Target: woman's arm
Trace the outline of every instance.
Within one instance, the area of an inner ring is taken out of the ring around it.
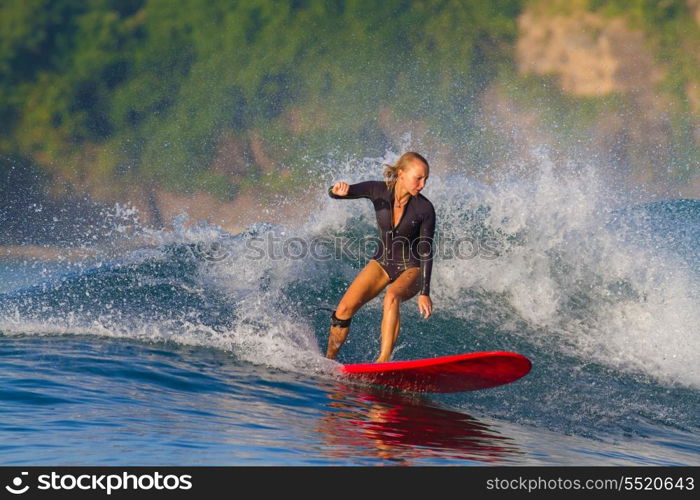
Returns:
[[[331,198],[338,199],[349,199],[368,198],[373,199],[376,195],[376,189],[377,181],[366,181],[355,184],[349,185],[343,182],[338,182],[329,188],[328,193]]]
[[[434,208],[430,204],[430,213],[426,215],[421,224],[418,244],[417,249],[420,261],[421,279],[421,295],[429,295],[430,291],[430,284],[434,254],[434,249],[435,213]]]
[[[430,291],[430,284],[434,251],[433,247],[434,243],[435,217],[434,209],[431,203],[430,208],[430,213],[426,215],[421,224],[418,244],[417,249],[420,261],[421,285],[420,295],[418,297],[418,303],[419,313],[426,319],[430,317],[432,313],[432,301],[429,295]]]

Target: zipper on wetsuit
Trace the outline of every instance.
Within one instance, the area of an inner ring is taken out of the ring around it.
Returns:
[[[393,250],[393,240],[395,236],[395,231],[400,225],[406,214],[408,206],[413,196],[409,196],[409,197],[404,207],[400,218],[398,222],[394,226],[394,219],[393,212],[395,197],[395,189],[392,189],[391,194],[391,202],[390,200],[391,207],[390,218],[391,228],[390,232],[391,236],[391,247]],[[407,270],[407,263],[405,255],[405,252],[402,252],[403,270]],[[409,250],[410,252],[410,245]]]

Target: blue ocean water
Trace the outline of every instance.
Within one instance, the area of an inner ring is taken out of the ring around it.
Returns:
[[[434,317],[423,321],[413,300],[403,306],[401,332],[394,359],[409,359],[476,351],[505,350],[523,353],[534,363],[531,373],[515,383],[488,390],[443,395],[400,392],[350,382],[335,374],[335,364],[323,358],[330,311],[364,262],[363,237],[375,232],[372,210],[365,201],[333,201],[318,186],[318,206],[295,228],[258,222],[239,234],[227,234],[215,226],[181,218],[162,231],[120,227],[109,248],[90,248],[92,255],[76,260],[5,260],[0,263],[0,465],[677,465],[699,465],[700,349],[700,201],[668,200],[640,204],[611,191],[594,171],[580,170],[562,177],[544,164],[534,176],[505,178],[489,186],[461,176],[432,176],[424,193],[436,204],[439,224],[433,287]],[[362,362],[375,358],[379,349],[380,299],[358,312],[340,362]],[[350,181],[378,177],[369,165],[350,164],[337,176]]]

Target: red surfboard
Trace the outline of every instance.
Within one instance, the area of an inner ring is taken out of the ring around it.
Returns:
[[[513,352],[494,351],[492,352],[469,353],[428,359],[379,363],[368,363],[341,365],[339,369],[341,373],[355,379],[399,389],[420,392],[436,392],[441,393],[469,391],[494,387],[512,382],[526,375],[531,370],[531,362],[524,356]]]

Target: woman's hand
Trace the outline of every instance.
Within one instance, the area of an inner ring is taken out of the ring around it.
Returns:
[[[341,196],[345,196],[348,194],[349,188],[349,184],[348,184],[344,182],[338,182],[333,185],[332,192],[334,195]]]
[[[432,302],[429,296],[421,294],[418,298],[418,306],[420,314],[426,319],[432,314]]]

